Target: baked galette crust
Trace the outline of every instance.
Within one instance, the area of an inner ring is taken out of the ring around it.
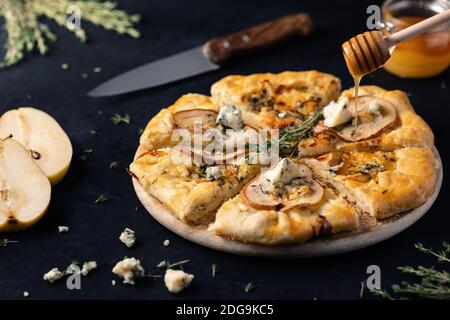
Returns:
[[[208,228],[216,234],[234,240],[250,243],[255,243],[267,245],[295,243],[302,243],[315,237],[353,230],[359,226],[359,219],[355,209],[349,206],[343,199],[339,197],[330,189],[326,188],[322,200],[317,204],[303,208],[299,207],[287,211],[265,210],[258,210],[243,203],[242,195],[238,195],[221,206],[216,216],[215,222]]]
[[[365,174],[354,174],[360,167],[355,167],[351,174],[341,174],[340,170],[334,171],[324,164],[330,155],[319,156],[315,159],[305,159],[304,161],[314,168],[316,173],[321,176],[331,185],[362,209],[378,219],[383,219],[399,213],[405,212],[421,205],[427,201],[433,192],[437,181],[437,161],[432,151],[428,148],[408,147],[389,152],[359,152],[353,151],[350,158],[361,157],[371,159],[373,154],[379,159],[387,158],[394,160],[386,164],[377,161],[383,167],[379,172],[375,167],[374,172]]]
[[[280,128],[295,122],[300,122],[320,108],[338,97],[341,88],[339,79],[332,75],[315,71],[294,72],[289,71],[276,74],[268,73],[254,74],[246,76],[235,75],[226,77],[212,85],[211,90],[212,98],[220,105],[233,105],[242,111],[244,122],[255,128]]]

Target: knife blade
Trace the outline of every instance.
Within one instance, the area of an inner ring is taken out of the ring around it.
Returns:
[[[211,40],[202,45],[162,59],[142,65],[109,80],[89,92],[87,96],[96,97],[111,96],[158,86],[218,69],[223,66],[229,61],[244,55],[250,54],[266,48],[272,47],[285,40],[297,36],[308,36],[313,29],[312,20],[308,14],[300,12],[286,16],[222,37]]]

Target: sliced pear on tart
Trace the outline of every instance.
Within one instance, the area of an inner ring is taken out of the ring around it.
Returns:
[[[313,179],[311,172],[306,165],[296,163],[288,159],[282,159],[276,167],[258,176],[245,186],[241,192],[242,198],[246,204],[256,209],[286,211],[294,208],[317,204],[323,197],[324,191],[321,185]]]
[[[361,141],[373,138],[391,127],[397,121],[397,112],[395,106],[390,102],[382,98],[369,96],[360,96],[358,99],[357,122],[358,124],[355,128],[355,111],[356,99],[354,98],[350,99],[347,108],[352,113],[353,121],[350,121],[340,127],[334,129],[337,135],[344,140],[349,142],[354,141]]]
[[[216,119],[218,114],[216,111],[208,109],[191,109],[187,110],[183,110],[173,113],[173,119],[175,124],[177,128],[183,128],[192,131],[196,122],[201,123],[202,129],[215,128],[216,126]]]

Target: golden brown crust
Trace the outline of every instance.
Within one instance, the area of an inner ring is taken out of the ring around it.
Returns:
[[[340,90],[340,80],[332,75],[315,71],[296,72],[288,71],[277,74],[267,73],[244,76],[236,75],[226,77],[215,83],[211,89],[211,94],[214,100],[220,105],[228,104],[233,105],[241,110],[245,122],[255,128],[278,128],[299,120],[311,114],[319,107],[327,104],[338,97]],[[288,113],[282,117],[279,117],[279,113]]]
[[[151,149],[157,149],[174,145],[175,144],[171,139],[172,132],[175,128],[175,122],[174,124],[173,114],[178,111],[196,109],[203,109],[212,110],[218,112],[219,108],[210,97],[199,94],[186,94],[179,98],[174,104],[167,108],[163,109],[154,117],[150,120],[140,138],[140,144],[145,147]]]
[[[360,94],[378,97],[385,99],[392,103],[396,108],[400,122],[398,126],[394,126],[392,130],[388,130],[377,138],[357,143],[346,143],[338,144],[337,149],[342,151],[353,150],[361,150],[374,149],[388,151],[406,147],[424,147],[431,148],[434,144],[434,136],[431,129],[425,121],[420,116],[416,114],[412,106],[406,93],[399,90],[388,91],[376,86],[362,86],[360,89]],[[341,96],[353,97],[353,88],[343,92]]]
[[[189,161],[183,162],[189,159],[181,155],[175,155],[170,147],[156,152],[145,152],[130,165],[129,171],[139,182],[144,189],[170,209],[173,214],[181,220],[187,223],[197,224],[206,222],[212,218],[211,214],[215,212],[222,202],[230,198],[239,192],[243,184],[257,174],[259,170],[258,166],[242,164],[239,168],[235,165],[220,165],[222,172],[222,177],[214,181],[208,181],[195,164]]]
[[[356,211],[341,198],[337,197],[331,189],[326,188],[323,199],[318,204],[302,208],[296,208],[284,212],[273,210],[259,210],[246,205],[245,206],[241,194],[223,204],[217,213],[215,222],[208,228],[216,234],[234,240],[238,240],[243,242],[270,245],[294,243],[302,243],[312,238],[356,229],[360,223]]]
[[[380,171],[374,176],[363,179],[358,175],[347,175],[338,173],[333,176],[326,166],[325,168],[322,163],[316,159],[305,159],[305,161],[315,169],[316,173],[320,175],[333,185],[341,194],[348,195],[351,200],[355,201],[358,207],[379,219],[383,219],[398,213],[405,212],[421,205],[427,201],[433,192],[437,181],[437,164],[436,159],[432,151],[427,148],[408,147],[390,152],[388,156],[390,158],[392,153],[395,161],[391,168]],[[382,156],[389,153],[379,151],[375,153]],[[324,159],[324,156],[317,159]]]
[[[407,96],[404,92],[397,90],[388,91],[376,86],[361,86],[359,90],[361,96],[367,95],[382,98],[393,104],[397,110],[398,120],[396,124],[374,138],[358,142],[347,142],[342,140],[331,132],[301,141],[299,145],[300,153],[303,157],[315,156],[336,150],[340,151],[367,150],[377,150],[390,151],[406,147],[424,147],[431,148],[434,144],[434,136],[429,126],[420,116],[416,114]],[[345,91],[340,95],[349,98],[354,96],[354,88]]]

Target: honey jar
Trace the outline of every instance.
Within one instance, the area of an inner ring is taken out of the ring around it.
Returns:
[[[393,50],[391,57],[384,66],[385,70],[400,77],[407,78],[422,78],[431,77],[440,73],[446,70],[450,64],[450,23],[443,24],[428,32],[411,39],[398,44]],[[384,34],[394,33],[443,11],[450,8],[450,2],[445,0],[388,0],[382,6]]]

